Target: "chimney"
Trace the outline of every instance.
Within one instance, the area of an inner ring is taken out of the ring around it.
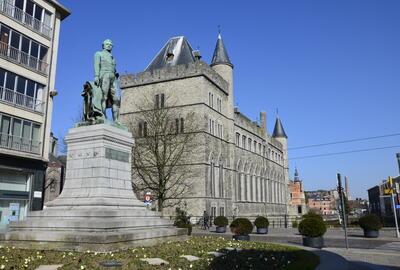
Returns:
[[[349,180],[347,176],[345,176],[345,193],[348,200],[350,200],[349,184]]]
[[[199,61],[201,58],[202,57],[200,51],[198,50],[194,50],[193,53],[194,57],[196,61]]]
[[[266,117],[266,113],[267,112],[263,111],[261,112],[260,113],[260,125],[263,130],[264,130],[265,134],[267,133],[267,126],[266,121],[267,121]]]

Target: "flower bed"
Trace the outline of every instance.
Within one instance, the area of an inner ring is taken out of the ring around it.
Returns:
[[[188,240],[180,242],[168,242],[152,247],[129,249],[124,251],[109,253],[98,253],[89,251],[85,252],[67,252],[47,251],[25,250],[8,247],[0,247],[0,269],[36,269],[39,265],[50,264],[63,264],[62,270],[104,269],[100,264],[106,261],[117,261],[123,265],[119,269],[151,270],[158,269],[166,270],[169,269],[216,269],[221,270],[230,269],[285,269],[290,270],[295,269],[310,270],[315,269],[319,261],[318,257],[310,252],[287,246],[257,242],[243,242],[229,241],[222,238],[208,237],[193,237]],[[170,265],[153,266],[141,261],[142,258],[150,258],[155,257],[168,261]],[[185,259],[180,257],[182,255],[193,255],[201,258],[198,261],[190,262]],[[226,254],[217,258],[207,254],[212,251],[216,251]],[[227,247],[234,248],[234,250],[228,250]]]

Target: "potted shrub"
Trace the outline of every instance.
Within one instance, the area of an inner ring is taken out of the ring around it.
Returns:
[[[302,220],[299,224],[298,229],[300,234],[303,235],[303,245],[306,246],[317,248],[322,248],[324,244],[323,237],[323,236],[326,231],[326,226],[322,218],[314,217],[307,217],[302,219]]]
[[[248,218],[236,218],[230,225],[231,232],[234,234],[233,237],[234,240],[243,240],[247,241],[251,240],[249,235],[252,231],[253,229],[253,225]]]
[[[225,233],[226,231],[226,227],[228,224],[228,219],[224,216],[219,216],[214,219],[214,225],[216,225],[216,232],[219,233]]]
[[[374,214],[369,214],[364,216],[359,219],[359,223],[360,227],[364,230],[364,237],[369,238],[377,238],[379,235],[379,231],[382,227],[382,224],[378,216]]]
[[[268,230],[269,222],[267,218],[262,216],[258,216],[255,221],[254,224],[255,225],[257,229],[257,233],[260,234],[267,234],[268,232]]]

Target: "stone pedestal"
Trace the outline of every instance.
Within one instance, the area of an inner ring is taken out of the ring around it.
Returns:
[[[30,212],[26,220],[10,224],[10,231],[5,235],[6,241],[23,248],[38,248],[68,250],[88,250],[107,251],[136,246],[147,245],[170,239],[183,238],[187,230],[174,228],[171,221],[160,217],[159,213],[147,210],[143,202],[139,201],[134,194],[131,183],[131,149],[134,142],[130,132],[105,124],[72,128],[66,138],[68,148],[66,178],[63,190],[59,197],[48,203],[43,211]]]

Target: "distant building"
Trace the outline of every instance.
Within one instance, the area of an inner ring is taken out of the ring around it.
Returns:
[[[315,191],[306,191],[307,206],[309,210],[312,210],[322,215],[329,217],[337,216],[338,212],[337,203],[339,196],[337,190],[319,190]]]
[[[294,180],[289,180],[289,192],[290,196],[289,203],[289,214],[291,218],[296,217],[300,217],[304,214],[306,213],[307,209],[303,187],[303,183],[300,179],[297,168],[295,169]]]
[[[391,195],[389,194],[385,194],[385,189],[387,185],[387,178],[379,184],[369,189],[368,188],[369,210],[370,212],[376,214],[384,219],[386,224],[390,224],[394,223],[394,218],[393,220],[394,213],[393,211]],[[393,178],[393,185],[400,185],[400,176],[398,176]],[[400,205],[400,200],[399,195],[395,195],[395,199],[396,203]],[[400,221],[400,211],[398,208],[397,211],[398,218]]]
[[[49,162],[46,171],[44,190],[44,205],[49,201],[53,200],[58,197],[62,190],[64,183],[65,177],[66,159],[65,155],[58,156],[58,139],[53,136],[53,132],[50,135],[50,143]]]
[[[367,200],[360,198],[356,198],[353,200],[348,200],[350,210],[350,214],[354,216],[359,216],[368,212],[369,205],[368,200]]]
[[[24,219],[28,212],[42,209],[43,203],[43,191],[46,167],[49,160],[49,142],[51,126],[53,105],[53,98],[57,93],[55,86],[56,69],[60,27],[61,21],[71,13],[56,0],[0,0],[0,7],[0,226],[6,226],[9,222]]]

